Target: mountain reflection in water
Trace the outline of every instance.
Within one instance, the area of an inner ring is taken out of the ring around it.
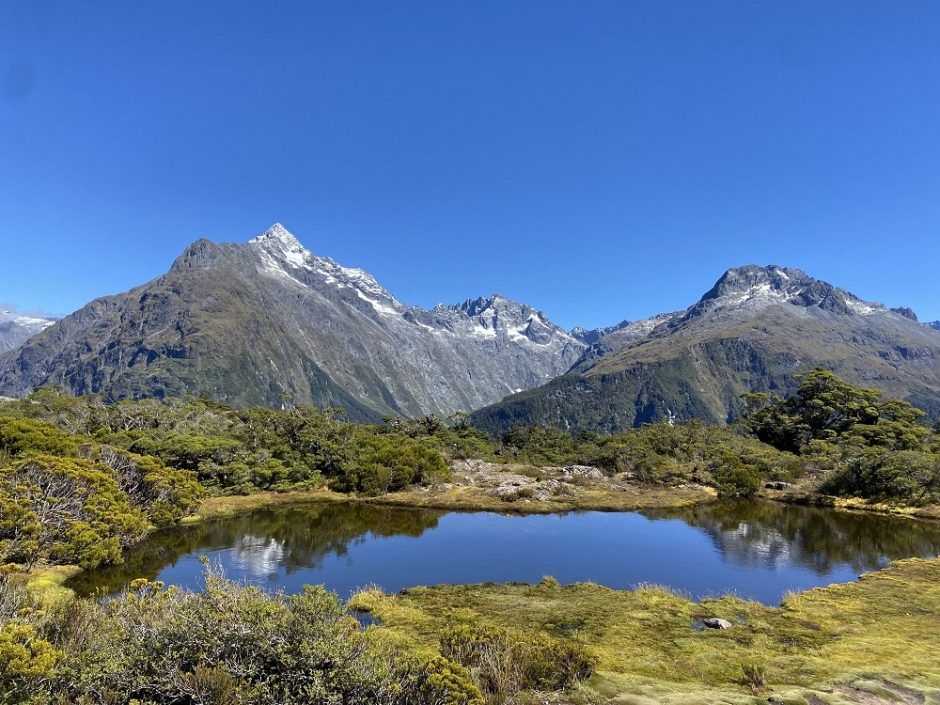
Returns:
[[[346,503],[312,505],[266,510],[186,528],[157,532],[128,554],[125,564],[81,574],[68,584],[81,594],[113,595],[138,576],[200,590],[204,569],[200,557],[205,556],[231,577],[292,593],[307,583],[322,583],[345,598],[358,587],[375,584],[390,592],[411,586],[443,583],[536,582],[549,573],[565,584],[588,580],[614,588],[627,588],[645,582],[668,585],[698,597],[730,591],[774,605],[788,591],[849,581],[896,558],[940,555],[940,524],[893,517],[753,501],[710,503],[682,509],[612,513],[590,512],[523,516],[476,512],[464,513]]]
[[[693,507],[642,512],[648,518],[679,520],[706,533],[726,561],[745,565],[779,569],[789,565],[799,565],[822,575],[829,573],[844,564],[856,572],[876,570],[894,560],[914,556],[940,556],[940,524],[878,514],[820,509],[760,501],[704,503]]]

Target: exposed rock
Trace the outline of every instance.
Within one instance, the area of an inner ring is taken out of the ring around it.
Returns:
[[[742,412],[744,392],[766,392],[783,396],[793,392],[799,383],[794,376],[821,365],[853,384],[877,388],[890,397],[904,399],[928,412],[931,418],[940,418],[940,337],[932,327],[917,322],[905,311],[892,310],[813,277],[797,269],[750,265],[728,270],[699,301],[682,312],[634,322],[593,342],[567,373],[537,388],[519,393],[471,414],[473,424],[497,434],[515,425],[550,425],[569,430],[613,432],[641,424],[695,419],[724,424]]]
[[[703,618],[702,623],[705,627],[713,629],[720,629],[722,630],[732,628],[732,623],[723,619],[715,617]]]
[[[778,490],[785,490],[791,488],[793,484],[789,483],[780,481],[771,481],[765,483],[765,488],[769,489]]]
[[[513,392],[535,387],[566,371],[587,346],[531,307],[494,294],[428,310],[401,303],[368,273],[312,253],[278,223],[246,244],[217,244],[202,239],[189,246],[165,275],[126,293],[96,300],[0,359],[0,393],[19,397],[40,384],[61,384],[74,393],[105,393],[114,399],[183,394],[205,395],[236,405],[281,405],[285,397],[298,404],[345,408],[354,419],[377,420],[384,415],[448,415],[490,404]]]
[[[916,322],[918,318],[915,312],[909,307],[896,307],[889,310]]]
[[[562,474],[567,477],[577,477],[595,480],[602,480],[605,476],[603,472],[593,466],[573,465],[561,468]]]

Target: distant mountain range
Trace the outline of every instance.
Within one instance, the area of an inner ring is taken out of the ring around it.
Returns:
[[[700,300],[686,310],[598,329],[566,332],[534,308],[496,295],[425,309],[400,303],[368,273],[310,253],[282,226],[276,225],[245,244],[217,244],[201,239],[185,250],[166,274],[123,294],[99,298],[59,322],[0,312],[0,395],[21,396],[40,384],[59,384],[73,393],[101,393],[113,399],[202,394],[237,406],[299,404],[345,408],[352,419],[375,420],[384,415],[445,415],[473,409],[472,422],[494,432],[522,422],[609,431],[657,420],[699,418],[723,423],[741,411],[740,394],[749,391],[787,392],[795,388],[794,374],[821,364],[853,382],[877,387],[940,416],[940,323],[920,324],[910,308],[887,309],[792,268],[749,266],[728,270]]]
[[[344,267],[308,251],[279,223],[246,244],[217,244],[201,239],[189,247],[164,275],[124,294],[99,298],[0,358],[0,395],[21,395],[37,385],[56,383],[77,394],[93,392],[119,398],[188,394],[207,395],[236,405],[297,403],[345,408],[351,417],[368,421],[386,415],[450,414],[495,402],[508,394],[540,385],[568,370],[587,345],[554,324],[540,311],[497,295],[427,310],[400,303],[366,271]]]
[[[793,375],[820,365],[828,368],[852,382],[877,387],[894,396],[905,398],[936,416],[940,416],[940,332],[918,322],[911,309],[891,309],[869,302],[793,268],[749,266],[728,270],[699,301],[684,311],[662,315],[622,327],[593,342],[568,372],[542,386],[516,394],[471,415],[473,423],[494,432],[516,424],[548,424],[565,428],[610,431],[658,420],[700,418],[717,423],[731,420],[741,410],[741,394],[749,391],[790,392],[797,386]]]
[[[55,319],[36,315],[23,314],[11,309],[0,308],[0,353],[11,350],[19,346],[33,336],[55,323]]]

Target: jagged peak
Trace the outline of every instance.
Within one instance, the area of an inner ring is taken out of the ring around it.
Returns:
[[[711,289],[689,311],[689,315],[697,315],[707,310],[743,305],[758,305],[776,303],[787,303],[799,306],[815,306],[834,313],[866,315],[888,311],[884,305],[865,301],[851,293],[808,275],[803,270],[772,265],[763,266],[750,264],[727,270]]]
[[[625,320],[613,325],[589,329],[579,326],[572,329],[568,333],[576,339],[586,344],[591,344],[597,341],[601,338],[611,333],[631,325],[631,321]]]
[[[205,266],[209,266],[214,263],[220,250],[220,246],[205,238],[200,238],[188,246],[174,262],[171,267],[171,271],[178,271],[191,268]]]
[[[310,260],[315,258],[313,254],[305,248],[295,236],[280,223],[276,222],[262,234],[250,240],[248,245],[259,251],[263,259],[270,262],[270,258],[297,268],[304,268]]]
[[[908,319],[917,322],[919,321],[917,314],[909,307],[894,307],[889,310]]]
[[[269,246],[273,244],[292,249],[297,248],[304,249],[302,245],[296,237],[286,228],[280,222],[276,222],[263,233],[250,240],[249,244]]]
[[[747,291],[757,286],[766,285],[772,290],[782,292],[818,281],[798,269],[781,267],[777,265],[770,265],[764,266],[753,264],[749,264],[728,269],[717,281],[713,287],[702,296],[702,301],[719,298],[733,293]]]
[[[446,305],[438,305],[442,308],[460,311],[471,317],[480,315],[488,310],[492,310],[497,312],[516,311],[526,315],[533,314],[544,320],[544,314],[527,305],[506,297],[498,293],[488,296],[481,296],[474,298],[469,298],[460,304]]]

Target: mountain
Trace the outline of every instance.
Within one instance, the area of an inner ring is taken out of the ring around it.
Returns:
[[[34,315],[21,314],[11,308],[0,309],[0,353],[14,349],[36,334],[55,323],[55,319]]]
[[[201,239],[189,247],[163,276],[123,294],[99,298],[0,358],[0,395],[20,396],[39,384],[57,383],[74,393],[102,392],[114,398],[190,394],[205,395],[237,405],[281,405],[286,397],[296,403],[345,408],[351,417],[366,420],[392,413],[413,416],[429,413],[444,415],[489,404],[513,392],[537,386],[566,371],[587,347],[532,308],[497,295],[428,310],[400,303],[369,274],[312,254],[278,223],[246,244],[217,244]]]
[[[606,336],[614,332],[622,329],[630,325],[630,321],[625,320],[615,325],[592,329],[586,329],[582,327],[577,327],[571,330],[570,334],[577,339],[587,345],[591,345]]]
[[[940,321],[932,321],[934,322],[925,323],[925,325],[931,328],[936,330],[940,330]]]
[[[472,423],[495,432],[516,424],[548,424],[566,428],[611,431],[658,420],[698,418],[724,423],[740,413],[742,393],[750,391],[789,392],[797,386],[792,375],[822,365],[853,383],[876,387],[893,396],[905,398],[935,416],[940,416],[940,333],[918,322],[910,309],[894,310],[869,302],[796,269],[752,265],[728,270],[700,300],[686,310],[632,323],[593,342],[568,373],[542,386],[515,395],[472,414]]]

